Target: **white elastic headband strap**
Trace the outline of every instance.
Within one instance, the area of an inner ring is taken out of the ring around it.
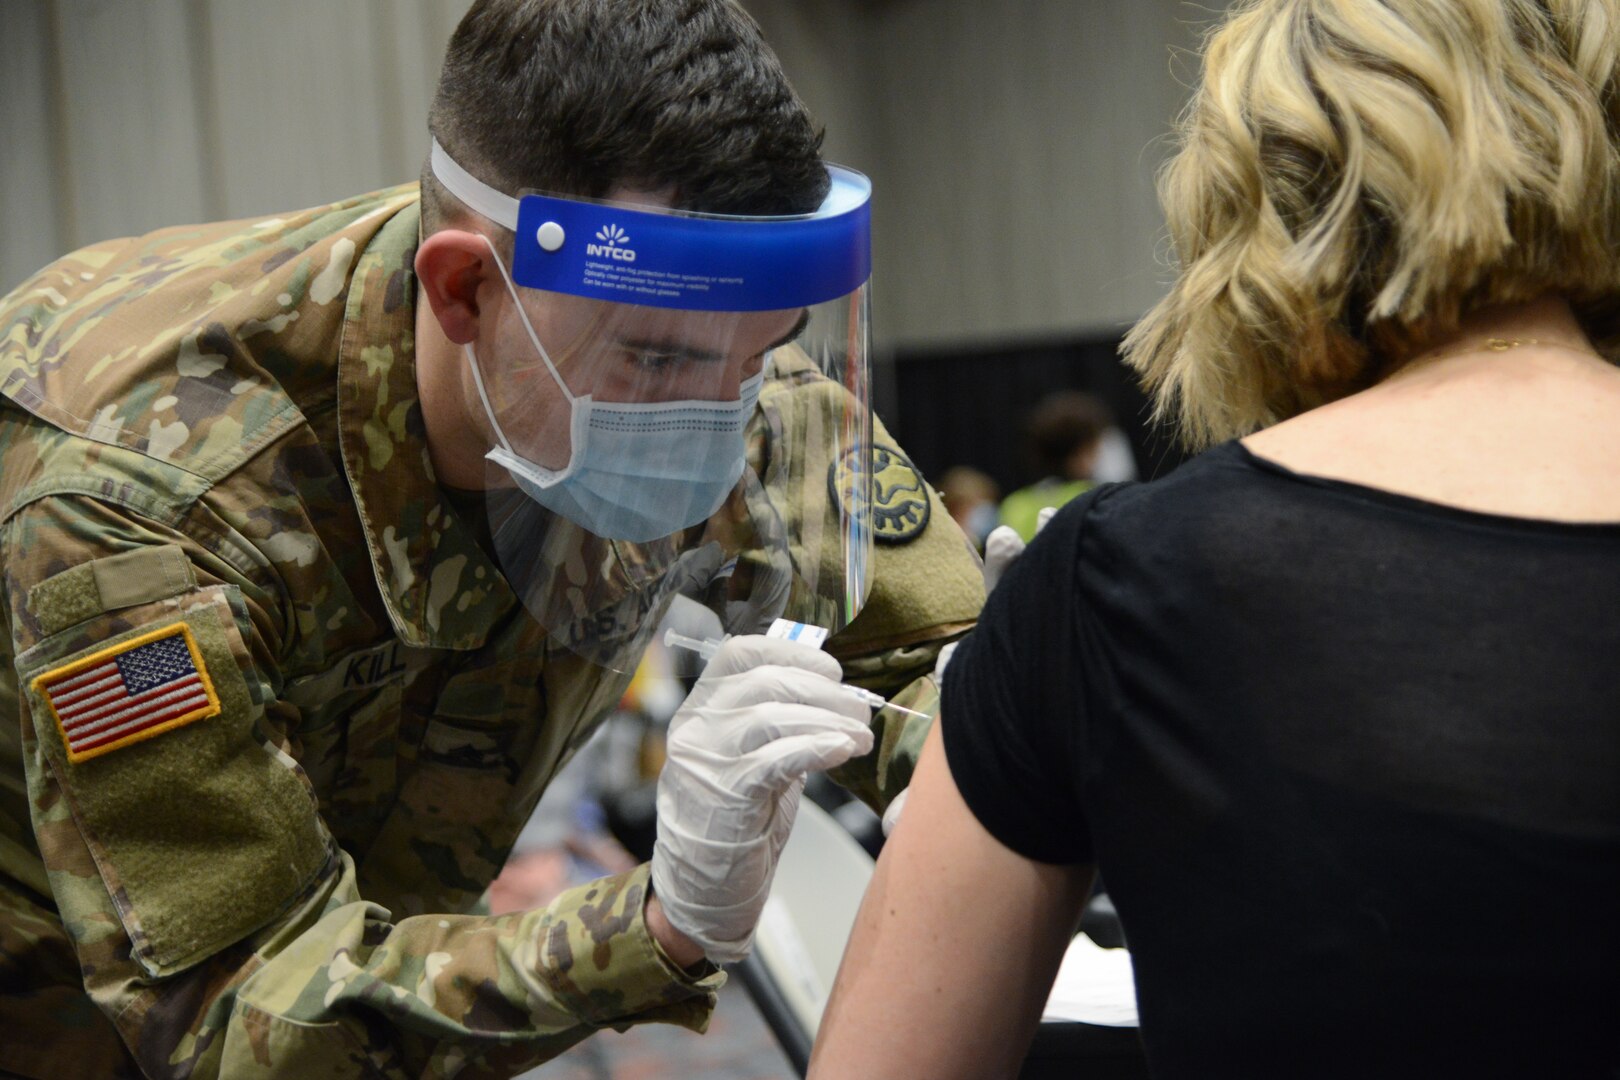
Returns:
[[[463,345],[464,354],[474,379],[476,388],[492,428],[502,447],[510,453],[516,453],[505,436],[493,409],[482,380],[475,353],[471,344],[467,343]]]
[[[575,401],[576,397],[562,378],[533,327],[530,321],[514,283],[490,237],[478,233],[489,248],[521,322],[535,348],[562,392],[571,401]]]
[[[517,227],[519,207],[518,200],[491,187],[468,172],[449,155],[434,138],[430,151],[430,166],[435,177],[444,187],[470,208],[494,222],[514,231]]]
[[[431,142],[430,159],[432,171],[442,185],[471,209],[494,222],[514,231],[517,225],[519,204],[517,200],[491,187],[468,172],[450,157],[434,138]],[[564,394],[572,401],[575,397],[561,377],[529,320],[515,286],[495,246],[488,236],[480,235],[489,248],[523,325],[535,348]],[[485,393],[475,363],[474,373],[480,395]],[[486,396],[485,407],[494,416]]]

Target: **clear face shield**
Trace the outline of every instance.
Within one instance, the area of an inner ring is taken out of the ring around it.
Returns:
[[[431,160],[435,178],[464,204],[515,234],[510,267],[491,244],[512,310],[496,349],[464,347],[469,375],[492,434],[486,482],[492,541],[502,572],[555,642],[606,668],[630,671],[675,596],[692,598],[714,614],[717,633],[762,633],[780,616],[837,630],[855,617],[870,585],[869,181],[852,171],[830,166],[831,191],[815,214],[777,217],[734,217],[527,193],[517,200],[472,177],[434,143]]]

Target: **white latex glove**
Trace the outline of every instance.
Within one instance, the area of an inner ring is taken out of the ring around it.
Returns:
[[[701,947],[709,960],[724,965],[747,955],[774,876],[777,859],[790,833],[805,775],[839,765],[872,749],[869,707],[837,686],[843,672],[835,659],[820,650],[786,640],[744,635],[726,640],[670,723],[666,761],[657,786],[657,838],[652,863],[653,889],[671,925]]]
[[[1024,551],[1026,544],[1016,531],[1009,526],[999,526],[987,536],[983,566],[983,576],[987,595],[995,589],[1006,572]],[[884,836],[890,835],[901,814],[907,791],[902,791],[890,803],[882,815],[881,823]],[[941,692],[945,684],[945,673],[958,643],[953,641],[942,648],[936,659],[934,679]],[[1038,536],[1060,507],[1046,507],[1039,511],[1035,532]]]
[[[909,793],[909,788],[901,791],[887,806],[881,818],[881,828],[885,839],[891,834],[898,821],[903,809],[904,804]]]
[[[1010,526],[1002,525],[994,529],[986,538],[983,568],[982,572],[987,595],[994,591],[1004,573],[1023,552],[1026,545],[1021,536]]]
[[[1005,572],[1023,552],[1026,545],[1021,536],[1009,526],[996,527],[986,538],[983,573],[984,582],[987,594],[994,591]],[[1038,512],[1035,532],[1037,536],[1061,507],[1047,507]]]

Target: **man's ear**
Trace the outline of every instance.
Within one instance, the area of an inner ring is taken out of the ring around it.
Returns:
[[[430,307],[446,337],[457,346],[474,341],[477,337],[480,308],[478,293],[480,286],[493,274],[500,273],[491,264],[494,255],[481,234],[467,230],[445,229],[433,233],[421,241],[416,254],[414,268]]]

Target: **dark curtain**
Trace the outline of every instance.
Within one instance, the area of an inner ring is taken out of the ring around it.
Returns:
[[[1165,431],[1148,428],[1149,406],[1130,372],[1118,361],[1118,336],[973,349],[899,351],[892,359],[893,370],[877,380],[876,410],[925,476],[935,485],[945,470],[959,464],[980,469],[997,482],[1004,494],[1041,478],[1025,444],[1024,425],[1031,408],[1047,393],[1071,388],[1094,394],[1108,406],[1133,446],[1141,479],[1163,475],[1185,458]]]

